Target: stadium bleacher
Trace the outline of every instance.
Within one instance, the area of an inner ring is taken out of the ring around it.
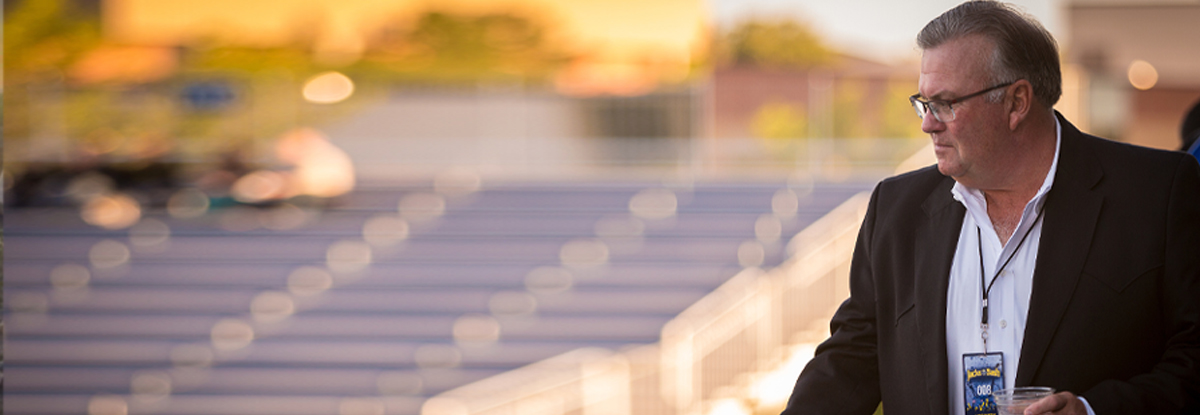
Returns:
[[[628,181],[489,183],[467,192],[441,192],[430,183],[366,183],[334,203],[319,208],[289,205],[215,208],[199,217],[174,217],[163,209],[148,209],[133,228],[108,230],[85,224],[76,207],[12,207],[5,212],[5,411],[10,414],[383,414],[417,415],[426,397],[581,347],[618,348],[657,341],[664,323],[745,267],[772,267],[784,261],[787,238],[870,184],[702,183],[683,185]],[[363,398],[377,398],[384,406],[365,405]]]

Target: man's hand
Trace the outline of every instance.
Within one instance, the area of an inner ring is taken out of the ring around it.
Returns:
[[[1088,413],[1085,405],[1077,396],[1070,392],[1059,392],[1035,402],[1024,411],[1025,415],[1057,414],[1078,415],[1087,415]]]

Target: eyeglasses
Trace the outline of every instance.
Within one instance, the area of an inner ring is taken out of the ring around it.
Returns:
[[[925,100],[920,97],[920,94],[913,94],[909,99],[918,116],[924,120],[926,112],[932,112],[937,120],[944,123],[953,121],[956,118],[953,105],[997,89],[1006,87],[1015,84],[1016,80],[987,88],[983,90],[953,99],[949,100]]]

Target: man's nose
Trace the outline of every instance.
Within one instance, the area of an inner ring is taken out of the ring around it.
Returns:
[[[945,127],[945,123],[940,122],[933,113],[932,111],[927,111],[922,119],[921,128],[923,132],[929,134],[943,130]]]

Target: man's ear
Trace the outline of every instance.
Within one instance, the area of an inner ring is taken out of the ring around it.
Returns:
[[[1013,90],[1011,98],[1008,102],[1008,106],[1010,121],[1010,129],[1015,131],[1022,122],[1026,119],[1032,108],[1035,98],[1033,93],[1032,86],[1027,80],[1022,79],[1017,81],[1009,87]]]

